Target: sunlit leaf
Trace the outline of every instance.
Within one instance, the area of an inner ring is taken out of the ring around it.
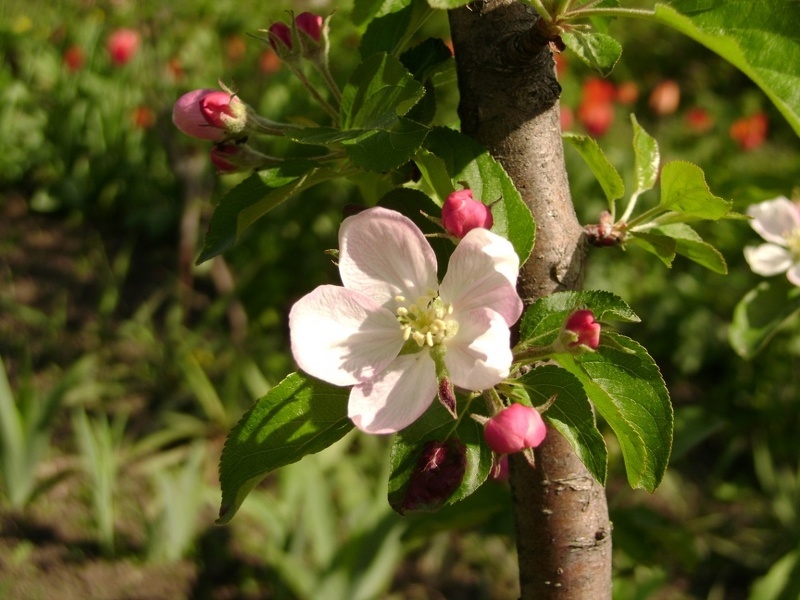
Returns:
[[[635,116],[631,113],[630,118],[632,123],[634,135],[633,140],[635,159],[636,193],[640,193],[648,190],[654,187],[659,174],[660,158],[659,148],[656,140],[645,131],[639,124]]]
[[[592,475],[600,484],[605,484],[607,468],[607,449],[603,437],[597,428],[594,412],[579,380],[567,371],[553,365],[549,365],[533,369],[520,378],[520,382],[524,385],[534,406],[542,405],[555,395],[557,399],[543,415],[549,424],[559,431],[569,443]]]
[[[659,206],[664,209],[679,213],[685,218],[708,220],[717,220],[727,215],[731,211],[732,203],[712,194],[706,182],[702,169],[692,163],[681,161],[673,161],[668,163],[663,167],[661,175],[661,198]],[[668,219],[659,218],[658,222],[663,225]]]
[[[597,179],[606,196],[610,209],[613,209],[615,200],[622,197],[624,193],[624,184],[616,168],[611,164],[595,139],[589,136],[571,133],[564,133],[563,138],[575,148],[590,168]]]
[[[353,426],[347,415],[349,389],[332,386],[301,373],[291,374],[257,402],[241,419],[229,434],[220,460],[220,482],[222,490],[222,501],[218,523],[227,523],[232,518],[251,489],[270,472],[280,467],[300,460],[303,456],[321,451],[343,437]]]
[[[602,76],[606,77],[612,72],[622,53],[622,46],[612,37],[606,34],[595,31],[571,30],[573,31],[563,33],[561,37],[566,46],[576,54],[579,58]]]
[[[726,274],[728,270],[724,257],[714,246],[704,241],[696,231],[686,224],[677,223],[653,229],[651,232],[664,235],[675,240],[675,252],[717,273]]]

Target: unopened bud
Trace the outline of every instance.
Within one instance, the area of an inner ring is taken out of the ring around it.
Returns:
[[[304,12],[296,17],[295,21],[297,28],[305,33],[316,42],[320,41],[322,34],[322,29],[324,21],[323,17],[309,12]]]
[[[484,428],[484,436],[489,447],[497,454],[508,454],[522,451],[526,449],[538,447],[546,437],[546,427],[540,414],[536,409],[518,403],[514,403],[489,419]]]
[[[232,136],[242,133],[247,123],[247,107],[238,97],[227,92],[221,91],[213,91],[201,97],[200,102],[200,112],[209,125],[224,130],[227,136]]]
[[[110,56],[113,63],[118,66],[124,65],[137,53],[140,43],[140,35],[136,30],[124,28],[113,31],[106,42],[106,49]]]
[[[473,199],[472,191],[467,189],[452,192],[445,201],[442,210],[442,223],[447,233],[455,237],[462,238],[471,230],[477,228],[490,229],[494,223],[490,207]]]
[[[291,28],[283,22],[277,22],[268,28],[269,41],[274,50],[280,54],[282,49],[278,45],[280,41],[286,48],[291,49],[293,45],[292,34]]]
[[[599,346],[601,329],[600,323],[596,322],[593,312],[587,309],[582,309],[574,312],[568,317],[564,325],[563,334],[565,344],[568,349],[577,349],[582,347],[594,350]]]
[[[444,504],[461,484],[466,470],[466,448],[456,437],[443,441],[429,441],[424,445],[406,488],[398,498],[389,497],[392,507],[401,514],[409,510],[433,510]]]

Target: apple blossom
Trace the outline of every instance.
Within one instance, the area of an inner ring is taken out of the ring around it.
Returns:
[[[453,191],[444,202],[442,210],[442,224],[447,233],[460,239],[464,237],[469,231],[475,228],[481,228],[490,229],[494,223],[490,207],[478,201],[473,199],[472,191],[468,189]]]
[[[512,360],[509,328],[519,317],[523,307],[515,287],[520,262],[510,242],[483,228],[471,230],[456,247],[441,285],[437,280],[437,258],[423,234],[411,220],[397,212],[377,206],[345,219],[339,230],[339,269],[343,286],[322,285],[298,301],[291,309],[289,320],[292,353],[299,367],[310,375],[338,386],[351,386],[347,414],[358,428],[368,433],[391,433],[401,430],[423,414],[436,396],[441,380],[448,379],[453,385],[470,390],[490,389],[508,376]]]
[[[516,403],[505,408],[488,420],[485,425],[484,436],[489,447],[497,454],[508,454],[522,451],[526,449],[538,447],[546,437],[546,427],[540,414],[535,408]]]
[[[782,196],[749,206],[747,212],[753,219],[751,223],[753,228],[767,243],[756,246],[749,246],[744,249],[745,257],[751,269],[759,275],[769,276],[784,272],[791,283],[800,287],[800,204]]]

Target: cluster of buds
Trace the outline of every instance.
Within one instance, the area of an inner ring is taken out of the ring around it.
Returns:
[[[277,160],[262,154],[247,145],[249,135],[258,134],[280,136],[294,126],[265,119],[259,115],[233,92],[221,84],[221,90],[207,89],[197,89],[184,94],[174,104],[172,118],[176,127],[186,134],[199,139],[217,142],[211,151],[211,160],[220,172],[228,172],[262,168],[274,165]],[[303,59],[309,60],[321,73],[337,102],[341,102],[341,94],[328,69],[328,19],[306,12],[292,19],[291,26],[281,22],[275,23],[266,31],[269,36],[267,40],[274,50],[274,54],[296,74],[335,122],[338,118],[338,110],[324,99],[307,78],[300,67]]]

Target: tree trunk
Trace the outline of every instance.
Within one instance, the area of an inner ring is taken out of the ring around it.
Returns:
[[[537,15],[531,7],[509,0],[488,0],[450,11],[450,23],[458,71],[462,131],[482,142],[504,167],[532,211],[537,224],[536,242],[531,257],[521,270],[518,289],[526,305],[556,291],[581,288],[585,243],[570,197],[560,132],[559,85],[555,78],[551,50],[536,28]],[[603,487],[596,482],[561,435],[551,428],[544,444],[536,450],[536,468],[532,470],[520,456],[509,457],[522,599],[611,600],[611,526]]]

